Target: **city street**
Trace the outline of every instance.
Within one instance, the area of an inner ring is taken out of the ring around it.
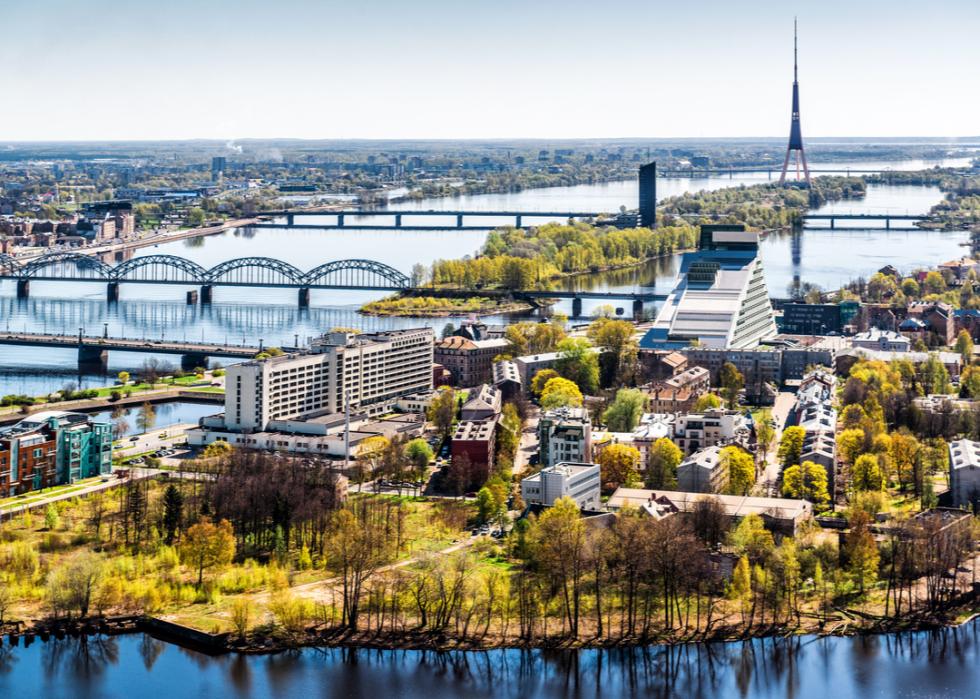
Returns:
[[[760,479],[766,495],[777,496],[776,487],[780,472],[780,466],[777,456],[778,444],[790,412],[795,404],[796,393],[783,391],[778,393],[772,408],[772,414],[776,427],[776,431],[773,443],[766,457],[766,464]]]

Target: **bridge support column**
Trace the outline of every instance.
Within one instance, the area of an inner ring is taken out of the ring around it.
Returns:
[[[886,218],[885,221],[885,226],[886,230],[890,230],[890,218]]]
[[[310,288],[305,287],[298,289],[298,303],[300,308],[308,308],[310,304]]]
[[[197,290],[188,290],[186,293],[186,305],[196,305],[198,301],[198,294]]]
[[[210,304],[212,301],[212,295],[213,289],[212,285],[208,284],[209,285],[202,285],[200,292],[200,300],[201,304]]]
[[[119,298],[119,282],[109,282],[107,286],[107,302],[112,303],[118,302]]]
[[[189,370],[208,367],[208,356],[200,353],[189,353],[181,356],[181,365],[182,369]]]
[[[574,297],[572,301],[572,318],[580,318],[582,314],[582,299],[578,297]]]
[[[295,219],[294,214],[288,212],[287,217],[287,225],[291,226],[294,225],[294,221]]]
[[[832,218],[830,220],[830,227],[831,229],[835,229],[835,220],[836,219]]]
[[[396,214],[395,217],[395,227],[401,227],[402,225],[402,215],[400,214]]]
[[[103,369],[107,368],[108,351],[98,346],[80,345],[78,349],[78,366],[90,369]]]
[[[522,216],[520,215],[516,215],[515,220],[515,227],[517,228],[521,228],[522,226]]]
[[[460,214],[456,216],[456,224],[457,228],[462,228],[463,224],[463,216],[464,215]]]
[[[30,287],[30,281],[27,279],[21,279],[17,281],[16,292],[17,298],[21,299],[29,297]]]
[[[643,300],[639,299],[634,299],[632,307],[634,319],[638,320],[642,318],[644,310],[644,304]]]
[[[345,223],[344,224],[345,215],[341,213],[337,215],[337,223],[338,227],[344,227]]]

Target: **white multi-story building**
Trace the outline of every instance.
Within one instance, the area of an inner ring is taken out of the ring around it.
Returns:
[[[600,467],[594,464],[584,463],[561,463],[544,469],[538,473],[523,479],[521,483],[521,496],[526,504],[550,506],[561,497],[570,497],[581,509],[596,510],[600,505]]]
[[[309,351],[234,365],[227,369],[224,423],[227,429],[234,431],[262,431],[272,421],[285,420],[313,412],[327,414],[343,412],[349,402],[350,409],[373,414],[385,410],[398,398],[432,388],[433,334],[430,328],[357,335],[341,332],[331,332],[314,341]]]
[[[682,452],[688,455],[707,447],[739,442],[746,443],[751,431],[744,415],[738,412],[716,408],[700,413],[690,413],[676,416],[672,438]]]
[[[892,352],[910,352],[912,343],[909,338],[893,331],[873,328],[865,332],[860,333],[851,338],[852,347],[873,350]]]
[[[581,408],[564,407],[544,412],[539,419],[538,427],[540,462],[543,467],[553,466],[561,462],[582,463],[592,461],[592,437],[591,422],[588,410]]]
[[[663,304],[651,329],[640,342],[643,349],[683,348],[695,341],[707,348],[751,348],[757,346],[761,340],[776,335],[777,331],[760,258],[758,254],[758,234],[734,226],[706,225],[701,228],[700,250],[684,254],[676,285]]]
[[[954,506],[961,507],[980,504],[980,442],[964,439],[949,443],[950,479],[950,489]]]

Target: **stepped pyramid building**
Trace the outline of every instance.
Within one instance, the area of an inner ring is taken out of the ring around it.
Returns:
[[[706,225],[701,227],[699,251],[684,254],[676,285],[661,308],[653,326],[641,341],[641,347],[647,349],[674,349],[689,346],[694,340],[706,348],[739,349],[755,347],[764,339],[774,336],[777,331],[759,254],[757,233],[745,231],[743,226]]]

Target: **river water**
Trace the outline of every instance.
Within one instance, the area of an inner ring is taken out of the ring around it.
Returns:
[[[266,698],[403,699],[495,698],[571,699],[640,697],[706,699],[904,699],[963,699],[976,696],[980,680],[979,630],[976,621],[962,628],[881,636],[772,639],[669,647],[657,646],[629,650],[449,652],[310,649],[267,656],[205,656],[143,635],[37,642],[26,648],[0,647],[0,696],[54,699],[129,699],[133,697],[262,699]]]
[[[16,300],[13,282],[0,282],[0,327],[13,330],[98,334],[132,337],[275,345],[292,345],[333,326],[350,326],[369,330],[424,325],[443,326],[447,319],[381,318],[361,316],[356,309],[379,292],[313,290],[310,309],[298,309],[295,291],[217,287],[212,306],[187,306],[183,287],[122,285],[119,304],[107,305],[104,284],[88,283],[32,282],[30,299]],[[304,271],[330,259],[367,258],[383,262],[408,273],[413,265],[477,253],[487,233],[478,231],[371,231],[355,228],[356,221],[348,218],[349,229],[333,230],[238,229],[214,236],[177,241],[135,251],[134,255],[175,254],[209,267],[234,257],[265,256],[286,260]],[[887,231],[880,227],[851,230],[807,230],[800,234],[779,234],[768,237],[760,247],[771,295],[784,297],[790,284],[799,279],[832,289],[890,263],[903,270],[955,258],[964,252],[965,233]],[[527,190],[516,193],[465,196],[394,204],[390,210],[468,209],[475,210],[618,210],[621,205],[634,206],[638,195],[635,181]],[[0,347],[0,393],[43,393],[73,382],[83,386],[104,385],[109,375],[139,367],[146,355],[111,352],[107,375],[78,375],[74,350]],[[943,198],[935,187],[876,185],[869,187],[865,200],[831,203],[818,211],[845,213],[921,213]],[[639,268],[567,280],[569,288],[615,290],[651,289],[664,293],[672,287],[679,257],[674,255]],[[658,196],[768,181],[765,172],[733,176],[663,179],[658,184]],[[869,161],[831,164],[857,172],[888,167],[898,170],[937,165],[964,165],[966,158],[939,163],[916,161],[882,163]],[[445,223],[445,219],[419,218],[418,223]],[[584,312],[603,302],[585,301]],[[569,313],[569,300],[556,307]],[[506,322],[507,318],[491,317],[487,322]],[[630,310],[625,301],[615,305]]]

